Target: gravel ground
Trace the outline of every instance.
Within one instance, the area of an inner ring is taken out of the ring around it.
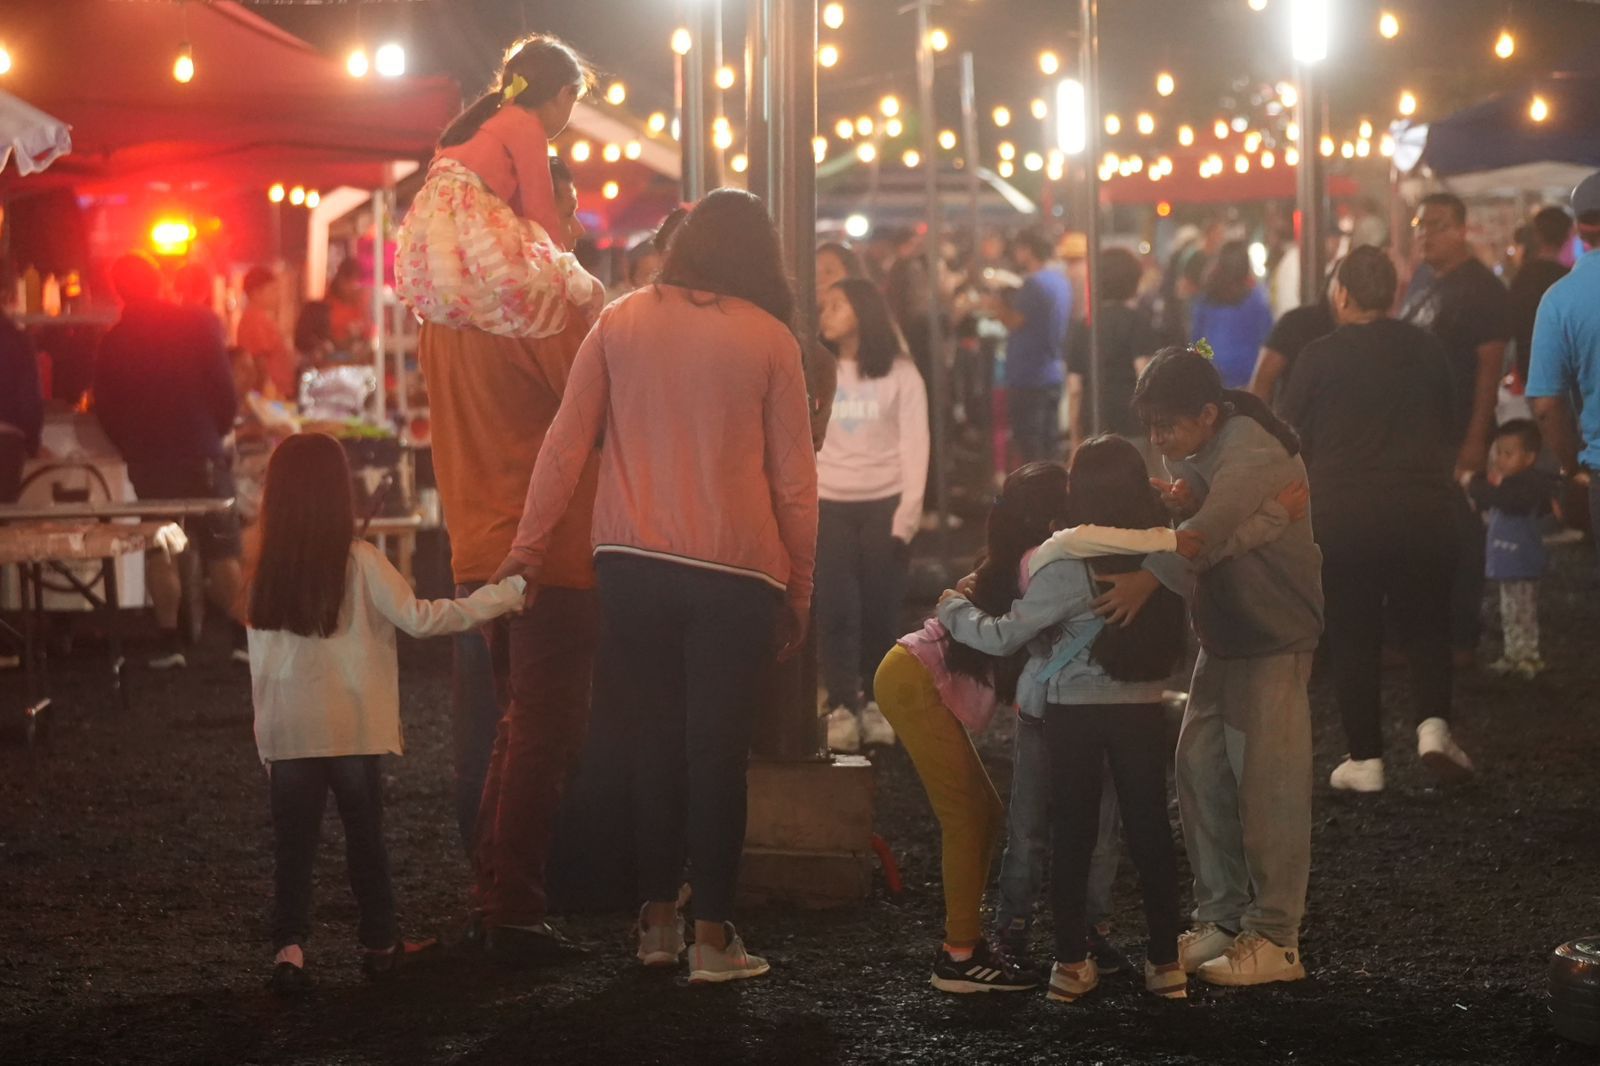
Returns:
[[[1437,791],[1416,762],[1399,694],[1390,721],[1390,791],[1362,800],[1331,794],[1324,779],[1344,751],[1326,690],[1316,692],[1318,782],[1310,911],[1302,946],[1313,976],[1297,986],[1225,992],[1201,988],[1186,1006],[1153,1001],[1129,978],[1109,979],[1098,997],[1066,1009],[1038,997],[943,997],[925,984],[940,921],[936,827],[908,761],[898,749],[878,755],[880,830],[899,855],[907,891],[833,913],[758,910],[740,919],[749,943],[773,960],[772,976],[737,987],[697,989],[635,971],[625,915],[573,917],[567,929],[596,948],[586,964],[541,975],[503,971],[472,960],[449,960],[376,988],[362,984],[352,952],[355,912],[345,885],[339,832],[330,815],[318,872],[315,993],[305,1002],[282,1005],[265,992],[270,855],[265,783],[251,744],[247,678],[210,646],[185,674],[133,674],[134,707],[122,714],[106,698],[98,653],[89,645],[57,665],[54,731],[39,749],[0,745],[0,1062],[387,1063],[397,1062],[1102,1063],[1583,1063],[1593,1055],[1552,1035],[1545,1000],[1545,961],[1556,943],[1600,929],[1594,889],[1599,871],[1593,785],[1600,748],[1600,666],[1590,637],[1600,613],[1589,549],[1563,548],[1545,594],[1547,676],[1532,684],[1471,675],[1460,682],[1457,733],[1482,770],[1469,786]],[[447,643],[407,645],[401,673],[409,755],[387,765],[388,834],[404,925],[413,932],[444,929],[461,916],[467,878],[450,811]],[[1142,926],[1130,869],[1118,888],[1119,934],[1136,947]],[[1003,794],[1010,771],[1005,736],[981,744]],[[20,678],[0,673],[0,712],[14,722]]]

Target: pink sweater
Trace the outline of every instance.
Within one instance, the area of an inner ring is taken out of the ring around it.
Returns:
[[[519,216],[536,222],[544,229],[552,242],[562,244],[564,229],[556,207],[549,159],[549,142],[540,119],[533,112],[508,103],[485,121],[476,133],[463,144],[438,150],[437,157],[457,160],[477,175],[494,194],[509,205]]]
[[[773,317],[749,303],[669,286],[654,286],[637,291],[606,308],[577,355],[561,406],[537,459],[512,553],[537,572],[591,449],[602,447],[593,532],[595,551],[633,554],[757,578],[783,591],[797,612],[810,609],[817,526],[817,479],[800,351],[793,334]]]

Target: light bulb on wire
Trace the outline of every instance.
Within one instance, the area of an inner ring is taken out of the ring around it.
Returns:
[[[1494,55],[1503,60],[1511,58],[1514,54],[1516,49],[1516,39],[1509,29],[1502,29],[1496,40],[1494,47]]]
[[[359,79],[364,77],[369,73],[370,64],[365,48],[358,47],[351,50],[346,57],[346,69],[349,76]]]
[[[1378,26],[1379,33],[1384,39],[1393,40],[1399,35],[1401,27],[1397,16],[1393,12],[1385,11],[1380,14]]]
[[[195,74],[195,67],[192,48],[188,42],[184,42],[177,57],[174,62],[172,72],[173,79],[181,84],[188,84],[193,78]]]

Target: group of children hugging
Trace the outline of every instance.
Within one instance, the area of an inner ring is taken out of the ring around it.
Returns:
[[[1304,469],[1293,433],[1249,394],[1226,391],[1206,352],[1180,347],[1158,353],[1142,374],[1134,403],[1175,480],[1151,483],[1140,450],[1122,437],[1096,437],[1075,450],[1070,467],[1034,462],[1009,476],[989,516],[986,548],[976,571],[941,599],[935,619],[897,641],[875,670],[875,707],[907,747],[941,824],[946,922],[931,981],[946,992],[1025,991],[1047,982],[1029,963],[1029,935],[1049,849],[1053,851],[1054,964],[1047,978],[1050,998],[1070,1003],[1127,962],[1107,937],[1108,898],[1119,821],[1139,875],[1150,936],[1142,973],[1152,994],[1181,999],[1191,973],[1216,984],[1244,985],[1303,978],[1298,943],[1310,858],[1311,747],[1307,682],[1322,623],[1319,553],[1311,537]],[[422,637],[463,631],[523,607],[523,579],[512,576],[458,600],[419,602],[382,554],[356,537],[343,451],[330,437],[302,433],[281,444],[269,463],[255,560],[246,594],[258,750],[269,772],[275,847],[274,987],[302,989],[318,828],[329,790],[343,819],[365,970],[379,976],[431,944],[400,939],[382,834],[379,757],[401,752],[396,631]],[[454,124],[404,227],[397,274],[408,303],[426,318],[537,339],[571,314],[594,315],[600,287],[552,237],[566,226],[552,197],[547,141],[564,126],[589,77],[560,42],[537,37],[510,52],[497,86]],[[925,398],[874,288],[846,281],[827,297],[823,331],[840,356],[841,433],[864,429],[864,452],[893,411],[900,468],[881,486],[856,479],[822,518],[822,540],[882,533],[892,552],[910,540],[920,507],[890,491],[926,467]],[[1195,889],[1194,924],[1184,929],[1167,807],[1166,765],[1174,750],[1163,711],[1164,684],[1182,663],[1190,617],[1201,648],[1175,752],[1178,800]],[[1008,810],[975,752],[971,735],[1017,707],[1016,769]],[[1003,838],[999,943],[985,940],[979,914],[990,867]]]

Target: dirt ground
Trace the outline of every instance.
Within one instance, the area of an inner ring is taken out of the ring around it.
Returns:
[[[0,745],[0,1063],[905,1063],[1584,1063],[1595,1056],[1552,1035],[1545,998],[1547,953],[1561,941],[1600,930],[1595,784],[1600,757],[1600,658],[1592,653],[1600,609],[1590,550],[1563,548],[1544,600],[1548,675],[1533,684],[1472,675],[1460,681],[1457,733],[1482,770],[1470,786],[1437,791],[1416,762],[1402,693],[1392,699],[1389,792],[1373,799],[1333,795],[1324,780],[1344,751],[1326,690],[1318,685],[1314,872],[1303,948],[1313,976],[1297,986],[1226,992],[1200,988],[1185,1005],[1154,1001],[1129,978],[1109,979],[1095,998],[1066,1009],[1039,996],[947,997],[926,986],[941,915],[936,826],[903,751],[879,754],[879,828],[899,856],[907,891],[833,913],[758,910],[740,918],[748,942],[774,962],[771,977],[732,988],[689,989],[680,978],[649,979],[632,965],[627,915],[574,917],[566,928],[596,949],[588,963],[542,974],[507,972],[473,960],[449,960],[377,988],[362,983],[353,954],[354,909],[345,885],[339,828],[330,814],[318,873],[317,936],[308,949],[318,986],[309,1000],[284,1005],[266,993],[270,834],[264,783],[251,740],[247,677],[210,646],[186,674],[133,676],[134,707],[122,714],[107,700],[99,652],[90,645],[57,665],[54,732],[40,749]],[[387,766],[387,827],[404,925],[414,932],[447,929],[462,916],[468,870],[458,848],[450,801],[447,643],[407,646],[401,677],[409,754]],[[1118,890],[1118,938],[1137,949],[1142,933],[1134,881],[1126,864]],[[1006,737],[993,734],[981,745],[1003,795],[1010,772]],[[0,673],[0,713],[14,723],[20,676]]]

